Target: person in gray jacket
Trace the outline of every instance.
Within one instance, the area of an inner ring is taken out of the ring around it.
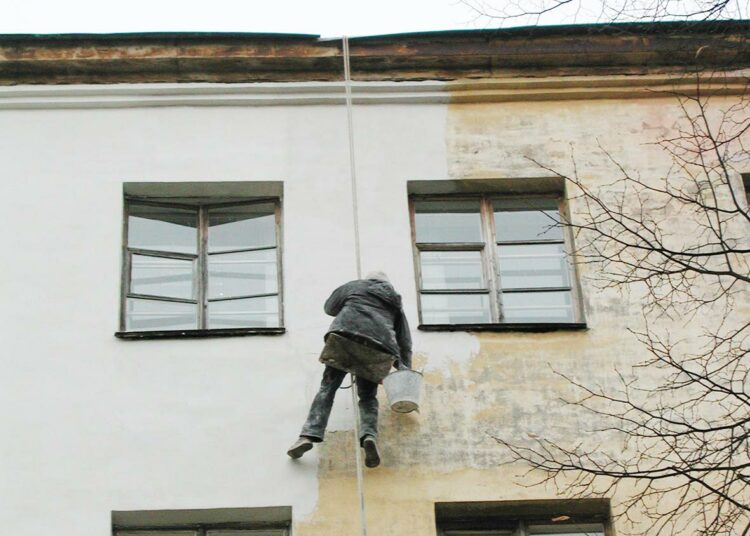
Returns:
[[[369,468],[380,465],[380,456],[377,445],[378,402],[376,397],[378,385],[393,366],[398,369],[411,368],[411,338],[408,323],[403,310],[400,296],[382,272],[370,272],[365,279],[351,281],[337,288],[326,301],[324,308],[327,315],[336,316],[324,338],[326,343],[320,359],[326,365],[319,390],[313,401],[298,440],[286,451],[289,456],[296,459],[312,448],[314,443],[323,441],[325,430],[337,390],[348,372],[355,376],[359,398],[360,426],[360,444],[365,452],[365,463]]]

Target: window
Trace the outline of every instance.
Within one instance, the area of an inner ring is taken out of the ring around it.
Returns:
[[[112,513],[112,536],[289,536],[289,529],[291,525],[291,507],[232,508],[180,510],[117,511]]]
[[[447,530],[440,532],[440,536],[527,536],[546,535],[569,536],[605,536],[604,526],[600,523],[578,524],[567,525],[563,524],[555,525],[533,524],[529,524],[522,522],[517,522],[514,527],[505,529],[467,530],[460,529],[454,530]]]
[[[525,326],[544,324],[581,326],[581,315],[574,283],[575,278],[567,256],[569,249],[565,229],[558,224],[563,213],[561,197],[548,195],[532,197],[479,195],[463,197],[412,196],[414,239],[420,298],[421,327],[448,325],[472,325],[483,324]]]
[[[578,499],[576,500],[545,500],[435,503],[435,513],[438,536],[529,536],[546,535],[569,536],[610,536],[612,532],[609,522],[609,501],[605,499]]]
[[[231,332],[280,328],[282,323],[281,257],[279,243],[280,203],[278,198],[270,198],[223,202],[211,202],[210,198],[197,201],[178,198],[156,200],[139,197],[126,197],[123,260],[121,335],[129,333],[174,334],[178,332]]]
[[[288,536],[289,532],[285,529],[256,529],[226,528],[221,526],[203,525],[194,525],[187,527],[176,527],[164,529],[160,528],[154,529],[132,529],[118,530],[114,532],[114,536]]]

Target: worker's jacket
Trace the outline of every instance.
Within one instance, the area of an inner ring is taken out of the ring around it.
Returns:
[[[408,323],[402,308],[400,296],[389,282],[373,279],[351,281],[336,289],[326,301],[324,309],[327,314],[335,317],[326,336],[331,333],[337,333],[349,338],[373,344],[394,356],[397,367],[401,366],[411,368],[411,338]]]

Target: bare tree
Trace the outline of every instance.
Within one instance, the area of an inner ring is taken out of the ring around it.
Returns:
[[[461,0],[461,4],[467,7],[474,15],[476,21],[490,25],[501,24],[550,24],[591,22],[600,23],[623,22],[647,22],[673,20],[690,21],[701,21],[731,19],[742,19],[748,16],[748,0]]]
[[[562,173],[536,161],[539,166],[565,179],[580,210],[566,223],[576,234],[578,262],[590,265],[595,285],[625,290],[643,298],[644,327],[631,330],[643,346],[646,358],[632,370],[616,371],[617,387],[593,385],[590,379],[562,375],[579,395],[566,401],[574,411],[587,413],[597,425],[588,438],[574,444],[552,437],[533,436],[526,442],[497,437],[511,461],[525,462],[541,483],[552,484],[566,496],[617,496],[616,514],[632,533],[665,534],[750,535],[750,218],[748,199],[739,170],[748,170],[747,136],[750,125],[748,91],[733,103],[724,99],[719,106],[702,89],[702,80],[715,76],[696,68],[696,93],[675,95],[684,120],[674,136],[657,141],[674,165],[659,183],[641,177],[600,146],[621,177],[604,188],[593,188],[579,176],[573,159],[571,173]],[[461,0],[487,25],[598,22],[714,21],[745,18],[748,14],[748,0]],[[612,439],[622,441],[617,453],[602,446]]]
[[[657,141],[672,161],[672,168],[660,182],[642,177],[600,146],[621,177],[604,188],[594,188],[579,176],[573,157],[571,173],[561,173],[537,161],[539,166],[565,179],[573,195],[571,204],[579,208],[566,223],[576,234],[578,262],[590,265],[591,277],[601,287],[622,289],[642,298],[645,328],[632,328],[632,334],[642,343],[646,358],[632,370],[616,371],[617,387],[593,385],[590,379],[561,374],[579,395],[566,401],[574,411],[590,415],[597,424],[590,436],[572,445],[559,438],[531,436],[526,443],[497,436],[510,461],[524,461],[541,483],[554,484],[562,495],[617,497],[615,513],[631,533],[663,534],[750,535],[750,216],[748,198],[740,171],[748,169],[749,91],[736,99],[714,99],[703,90],[705,81],[722,77],[701,69],[697,62],[690,70],[696,78],[695,93],[674,95],[683,120],[675,135]],[[716,21],[745,18],[748,14],[748,0],[461,0],[486,25],[598,22]],[[737,56],[747,50],[745,40],[736,40]],[[605,447],[611,440],[622,442],[616,452]]]
[[[647,327],[633,331],[649,356],[632,371],[617,372],[618,388],[594,386],[588,381],[564,375],[581,396],[566,401],[576,411],[588,412],[600,426],[593,430],[593,438],[618,438],[624,442],[616,454],[586,441],[572,445],[544,436],[522,443],[498,437],[511,461],[524,461],[543,482],[556,485],[560,492],[573,496],[618,496],[621,501],[615,513],[632,531],[653,534],[694,534],[697,527],[705,535],[750,534],[750,265],[750,214],[747,196],[739,170],[750,158],[746,145],[750,122],[748,99],[715,107],[699,86],[695,95],[678,97],[683,120],[675,135],[657,142],[673,162],[671,171],[659,182],[647,181],[606,154],[619,171],[620,178],[603,188],[593,188],[580,178],[573,158],[572,173],[562,174],[538,162],[541,167],[564,178],[573,193],[572,204],[580,208],[565,224],[575,231],[579,262],[590,264],[596,285],[629,290],[642,297]],[[696,332],[695,337],[676,338],[673,331],[678,324]]]

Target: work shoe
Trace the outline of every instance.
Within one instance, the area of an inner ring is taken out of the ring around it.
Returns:
[[[313,448],[313,442],[309,437],[300,436],[298,440],[288,449],[287,453],[292,459],[297,459],[303,456],[303,454]]]
[[[369,435],[364,438],[362,442],[362,446],[365,452],[365,465],[369,468],[373,468],[379,466],[380,462],[380,455],[375,438]]]

